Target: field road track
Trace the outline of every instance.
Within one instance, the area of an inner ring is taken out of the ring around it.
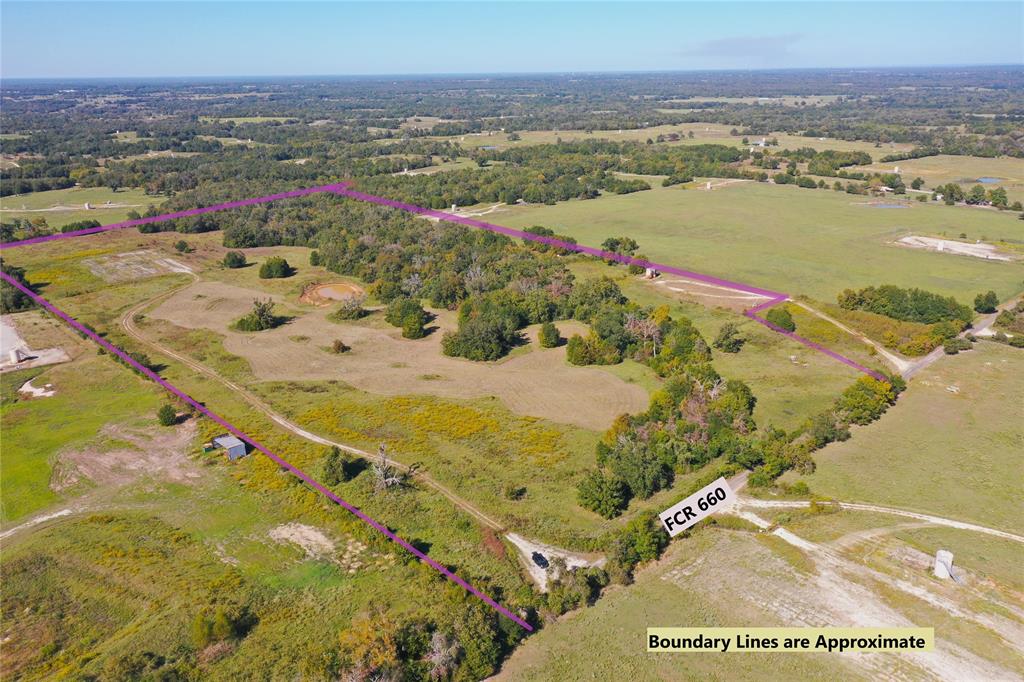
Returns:
[[[906,359],[892,352],[860,332],[851,328],[832,317],[799,300],[793,300],[792,302],[812,314],[832,324],[841,330],[853,336],[859,340],[875,349],[877,353],[887,360],[892,367],[902,375],[916,364],[915,361]]]
[[[129,336],[147,346],[182,363],[191,369],[219,382],[282,427],[304,439],[327,446],[333,446],[372,462],[378,456],[358,448],[322,437],[303,429],[275,411],[264,401],[243,387],[225,378],[212,369],[193,359],[179,353],[158,342],[146,337],[136,326],[135,317],[145,309],[198,281],[199,277],[193,274],[193,281],[182,286],[173,288],[132,307],[121,317],[121,325]],[[425,485],[431,487],[478,521],[496,531],[504,533],[505,529],[503,525],[422,471],[413,471],[414,478]],[[408,472],[412,470],[410,466],[390,458],[386,458],[389,464]]]
[[[820,503],[838,507],[844,510],[866,511],[905,517],[923,521],[931,524],[981,533],[1024,544],[1024,536],[1019,535],[970,523],[958,521],[932,515],[875,505],[832,501]],[[741,507],[746,507],[770,509],[805,508],[811,505],[810,501],[761,500],[743,496],[736,503]]]

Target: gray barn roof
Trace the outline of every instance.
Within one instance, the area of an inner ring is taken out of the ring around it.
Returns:
[[[229,449],[238,446],[244,446],[244,442],[232,435],[222,435],[224,436],[219,436],[213,439],[214,443],[224,448]]]

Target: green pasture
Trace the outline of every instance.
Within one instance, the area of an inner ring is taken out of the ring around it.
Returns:
[[[69,223],[92,219],[104,224],[126,220],[130,211],[134,210],[141,214],[151,205],[158,206],[165,201],[164,197],[146,195],[142,189],[121,189],[115,192],[105,187],[89,188],[74,187],[65,189],[7,196],[0,199],[0,219],[22,218],[29,219],[44,218],[50,228],[58,228]],[[87,202],[92,208],[85,209]]]
[[[851,440],[830,445],[815,454],[817,472],[802,477],[814,492],[846,501],[871,503],[938,515],[1020,533],[1024,528],[1021,522],[1020,501],[1024,496],[1024,468],[1020,456],[1024,449],[1024,421],[1020,410],[1024,402],[1024,351],[984,340],[970,351],[941,359],[913,379],[898,403],[875,424],[854,428]],[[786,480],[799,478],[789,473]]]
[[[844,289],[887,283],[919,287],[970,302],[978,291],[995,289],[1002,300],[1021,290],[1024,272],[1021,262],[996,262],[894,246],[891,242],[908,234],[949,232],[985,235],[991,239],[1024,239],[1024,224],[1012,215],[939,205],[919,205],[901,209],[878,208],[869,198],[830,191],[745,182],[710,191],[668,188],[623,195],[606,195],[591,201],[571,201],[552,206],[518,206],[493,216],[492,221],[517,229],[540,224],[578,239],[581,244],[598,246],[610,236],[632,236],[640,245],[639,253],[654,261],[763,288],[831,301]]]

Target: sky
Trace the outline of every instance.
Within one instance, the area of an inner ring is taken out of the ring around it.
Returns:
[[[375,2],[65,2],[0,0],[0,78],[280,76],[682,70],[1012,64],[1024,63],[1024,2],[727,2]]]

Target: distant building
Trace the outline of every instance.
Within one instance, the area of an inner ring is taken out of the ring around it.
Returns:
[[[656,278],[659,274],[656,269],[648,266],[645,270],[644,277],[647,279],[652,279]]]
[[[233,435],[224,434],[213,439],[213,444],[226,450],[229,461],[234,461],[243,457],[247,454],[245,443]]]

